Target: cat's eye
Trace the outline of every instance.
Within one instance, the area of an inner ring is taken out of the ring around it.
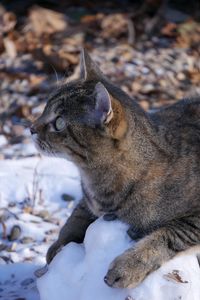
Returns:
[[[56,131],[62,131],[65,127],[66,126],[65,121],[62,117],[61,118],[60,116],[56,118],[54,125]]]

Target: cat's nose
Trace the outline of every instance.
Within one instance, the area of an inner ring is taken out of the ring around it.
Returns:
[[[33,123],[30,128],[30,131],[32,135],[35,134],[37,134],[36,125],[35,127]]]

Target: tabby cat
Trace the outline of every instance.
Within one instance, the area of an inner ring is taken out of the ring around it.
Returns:
[[[72,241],[82,243],[87,227],[96,219],[102,215],[108,221],[116,218],[130,225],[128,233],[132,238],[138,240],[136,247],[130,248],[112,262],[104,279],[105,283],[112,287],[124,288],[137,286],[148,274],[157,269],[165,262],[172,258],[178,253],[200,243],[200,98],[189,100],[183,100],[158,112],[148,114],[131,98],[117,86],[111,83],[92,60],[85,50],[83,49],[80,63],[81,73],[79,80],[70,82],[56,90],[49,99],[43,113],[30,129],[36,145],[42,153],[71,159],[78,166],[82,181],[83,198],[73,212],[60,232],[58,239],[49,249],[47,255],[48,265],[61,247]]]

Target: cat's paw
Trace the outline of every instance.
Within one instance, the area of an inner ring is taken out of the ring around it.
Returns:
[[[51,264],[50,263],[56,255],[59,251],[60,252],[63,246],[59,241],[58,239],[57,241],[53,243],[50,247],[47,252],[46,258],[47,264]]]
[[[109,286],[111,287],[122,288],[133,288],[137,286],[146,276],[148,272],[140,259],[138,259],[136,255],[131,255],[130,256],[128,252],[125,252],[125,253],[119,256],[112,262],[106,275],[104,278],[105,283]]]
[[[130,226],[130,227],[127,231],[127,233],[131,239],[136,241],[144,237],[144,233],[138,230],[134,230],[136,229],[132,226]]]
[[[103,218],[105,221],[112,221],[117,219],[117,218],[116,214],[112,213],[108,213],[104,215]]]

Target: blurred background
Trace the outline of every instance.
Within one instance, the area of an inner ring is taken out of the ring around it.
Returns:
[[[42,111],[48,96],[57,86],[58,81],[62,82],[78,76],[79,55],[81,47],[85,47],[109,78],[137,100],[145,110],[151,110],[173,103],[182,97],[192,97],[200,91],[200,2],[196,0],[170,0],[152,0],[130,1],[126,0],[104,1],[100,0],[92,1],[64,1],[48,0],[44,1],[22,0],[9,1],[5,0],[0,3],[0,159],[17,158],[37,155],[36,151],[30,142],[28,126]]]
[[[56,89],[58,85],[79,76],[79,57],[81,48],[85,47],[106,75],[130,95],[148,112],[173,103],[184,97],[191,97],[200,94],[200,2],[196,0],[137,0],[87,1],[75,0],[71,1],[57,0],[36,1],[30,0],[0,1],[0,298],[4,300],[40,300],[33,271],[45,264],[45,256],[48,248],[57,238],[60,228],[66,220],[81,197],[80,179],[77,170],[72,163],[53,158],[41,158],[34,146],[30,136],[29,126],[42,112],[49,94]]]

